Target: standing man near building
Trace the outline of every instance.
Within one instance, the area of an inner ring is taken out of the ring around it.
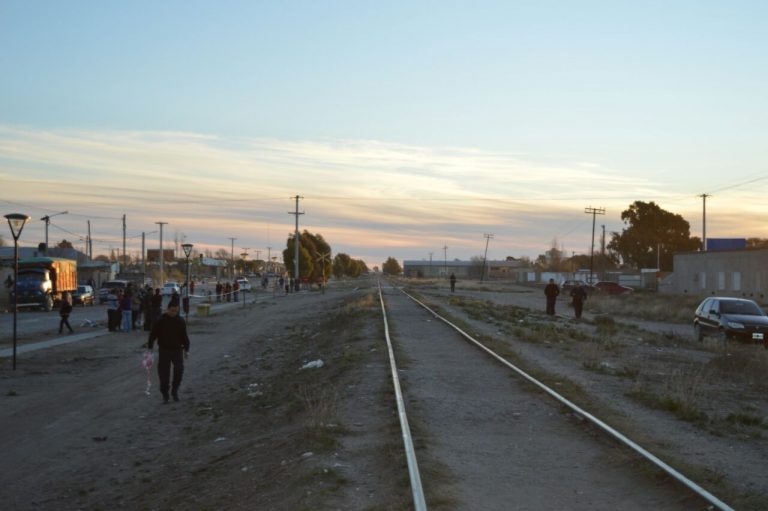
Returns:
[[[579,283],[577,286],[572,289],[570,295],[571,295],[576,319],[580,319],[582,314],[583,305],[587,298],[587,294],[583,284]]]
[[[147,345],[149,350],[153,349],[154,341],[157,340],[159,353],[158,366],[158,374],[160,382],[160,390],[162,394],[164,403],[169,403],[169,386],[174,401],[179,401],[178,391],[181,383],[184,369],[184,358],[188,357],[190,343],[187,333],[186,324],[183,318],[179,316],[179,301],[170,301],[167,310],[153,326]],[[173,364],[173,379],[170,383],[170,368]]]
[[[555,307],[557,298],[560,292],[559,287],[555,284],[554,279],[550,279],[548,284],[544,289],[544,293],[546,297],[546,313],[549,315],[555,315]]]
[[[450,278],[449,276],[450,284],[450,288],[452,294],[455,291],[456,277],[454,273],[451,273]]]

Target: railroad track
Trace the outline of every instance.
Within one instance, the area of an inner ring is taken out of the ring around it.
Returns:
[[[464,509],[611,509],[620,504],[621,509],[733,509],[728,505],[649,451],[588,411],[581,408],[509,361],[405,291],[394,287],[384,290],[379,282],[379,296],[415,510],[428,509],[408,415],[415,412],[429,434],[431,448],[426,461],[430,468],[443,464],[460,479],[456,484],[423,482],[427,488],[436,487],[432,493],[452,492],[456,507]],[[668,476],[675,484],[654,485],[646,473],[617,461],[616,441],[624,454],[628,450]],[[407,368],[396,366],[394,336],[399,355],[410,361]],[[576,427],[587,422],[592,428]]]

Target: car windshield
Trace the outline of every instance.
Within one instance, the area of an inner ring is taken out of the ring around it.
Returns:
[[[720,312],[723,314],[756,315],[764,315],[763,311],[753,302],[749,301],[741,301],[731,300],[729,301],[721,301],[720,306]]]

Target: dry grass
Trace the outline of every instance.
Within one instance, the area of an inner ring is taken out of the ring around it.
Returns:
[[[633,294],[615,296],[603,295],[591,295],[588,302],[589,309],[597,313],[630,317],[656,321],[683,323],[691,322],[693,312],[701,301],[701,297],[687,296],[676,296],[638,292]]]
[[[668,376],[659,391],[648,379],[648,375],[640,374],[636,381],[634,388],[629,392],[628,396],[649,407],[670,412],[680,419],[690,422],[699,423],[707,422],[708,416],[702,409],[702,402],[706,390],[705,386],[712,378],[712,371],[701,365],[690,365],[676,370]]]

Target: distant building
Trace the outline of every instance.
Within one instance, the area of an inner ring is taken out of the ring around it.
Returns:
[[[664,281],[664,285],[659,288],[663,291],[678,294],[689,294],[705,296],[715,295],[751,298],[763,303],[768,295],[768,249],[745,249],[743,250],[719,250],[715,251],[678,253],[674,255],[674,273]]]
[[[403,265],[403,272],[406,277],[421,278],[447,278],[452,272],[457,278],[474,279],[479,280],[484,270],[483,278],[489,280],[510,280],[516,282],[527,282],[533,270],[525,265],[522,261],[497,261],[487,260],[484,266],[482,261],[462,261],[458,260],[448,261],[436,260],[404,260]]]

